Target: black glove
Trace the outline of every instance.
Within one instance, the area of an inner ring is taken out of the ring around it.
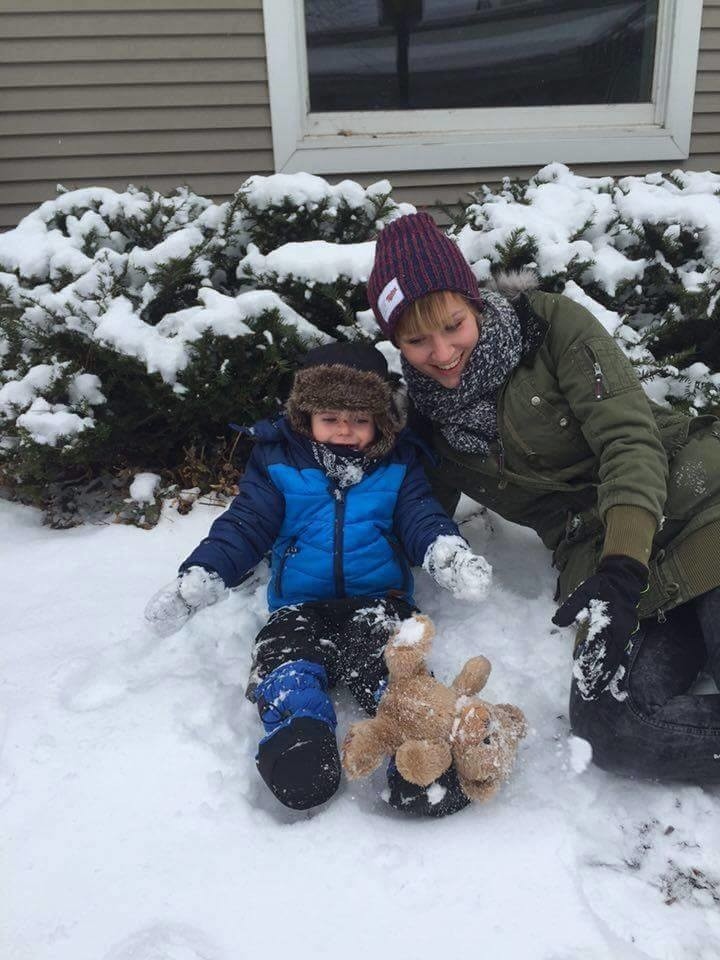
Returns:
[[[588,627],[586,634],[576,648],[573,673],[582,697],[587,700],[593,699],[608,686],[620,667],[624,656],[631,648],[633,635],[639,630],[637,608],[641,594],[647,590],[648,570],[641,562],[627,556],[613,555],[602,560],[596,573],[580,584],[556,612],[551,621],[564,628],[576,621]]]

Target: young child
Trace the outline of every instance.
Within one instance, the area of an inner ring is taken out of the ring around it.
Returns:
[[[178,629],[191,613],[220,599],[224,592],[246,578],[267,552],[271,552],[271,576],[268,586],[269,619],[255,640],[248,698],[256,702],[265,731],[256,759],[259,772],[277,799],[290,808],[306,809],[330,799],[340,783],[340,761],[335,733],[336,717],[327,689],[343,679],[362,708],[374,715],[387,673],[382,651],[398,622],[415,612],[410,564],[422,564],[438,582],[459,597],[483,597],[492,571],[484,559],[473,554],[457,528],[432,495],[420,463],[415,439],[404,431],[393,397],[384,356],[369,345],[331,344],[310,351],[295,378],[285,417],[256,424],[251,431],[257,442],[230,508],[212,524],[209,534],[181,565],[178,579],[152,598],[145,615],[161,633]],[[390,764],[391,804],[438,816],[461,808],[467,802],[451,769],[431,796],[444,799],[432,805],[425,790],[406,783]]]

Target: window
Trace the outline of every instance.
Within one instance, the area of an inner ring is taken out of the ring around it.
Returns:
[[[287,172],[306,170],[319,173],[541,164],[557,158],[565,162],[681,159],[688,156],[702,0],[303,0],[265,0],[265,22],[276,168]]]

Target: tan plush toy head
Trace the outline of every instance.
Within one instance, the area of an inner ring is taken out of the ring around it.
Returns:
[[[494,705],[473,696],[484,687],[491,669],[489,661],[481,656],[469,659],[451,686],[445,686],[430,675],[425,663],[434,631],[431,621],[426,616],[416,615],[402,623],[384,652],[389,674],[388,685],[374,718],[353,724],[343,744],[343,766],[351,780],[367,776],[388,756],[394,755],[398,770],[405,779],[420,786],[429,786],[454,763],[461,786],[470,799],[487,800],[509,776],[519,741],[526,733],[525,719],[519,708],[506,704]]]

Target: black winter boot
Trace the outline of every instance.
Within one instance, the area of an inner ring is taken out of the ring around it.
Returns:
[[[470,804],[470,800],[462,790],[454,767],[452,766],[436,781],[428,787],[423,787],[410,783],[401,776],[393,759],[387,768],[387,776],[390,793],[388,800],[389,805],[401,811],[421,816],[440,818],[460,811]]]
[[[261,742],[256,760],[260,775],[278,800],[286,806],[295,809],[308,809],[327,801],[338,789],[341,774],[340,759],[335,734],[326,722],[309,717],[299,717]]]

